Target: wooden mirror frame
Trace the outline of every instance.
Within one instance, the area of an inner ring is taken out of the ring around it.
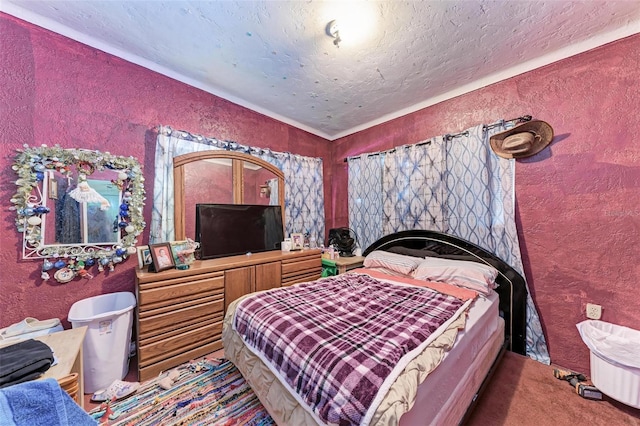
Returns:
[[[210,150],[186,154],[174,157],[173,161],[174,179],[174,222],[175,236],[176,240],[182,240],[186,239],[185,219],[185,166],[192,162],[210,159],[232,159],[232,182],[233,204],[243,204],[244,196],[244,161],[266,169],[273,173],[278,178],[278,203],[281,207],[282,213],[282,222],[285,223],[284,183],[284,173],[275,166],[263,160],[248,154],[217,150]]]

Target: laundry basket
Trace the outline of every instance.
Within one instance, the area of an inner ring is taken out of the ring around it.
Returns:
[[[640,408],[640,331],[625,327],[596,320],[587,320],[576,325],[583,340],[590,350],[590,360],[591,380],[598,389],[611,398],[635,408]]]
[[[136,300],[134,294],[129,292],[119,292],[101,295],[74,302],[69,312],[68,318],[74,328],[88,326],[83,345],[83,365],[84,387],[85,393],[93,393],[107,387],[115,380],[122,380],[127,375],[129,366],[129,353],[133,320],[133,310],[136,305]]]

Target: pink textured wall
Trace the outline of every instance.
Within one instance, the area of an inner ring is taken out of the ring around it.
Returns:
[[[391,148],[398,145],[413,143],[438,135],[459,131],[478,124],[530,114],[551,124],[557,136],[551,146],[536,156],[517,161],[516,169],[517,222],[526,275],[547,335],[552,362],[580,371],[589,371],[588,350],[579,337],[575,324],[585,319],[585,303],[592,302],[603,305],[603,321],[640,329],[640,300],[637,283],[640,272],[637,247],[640,243],[640,118],[640,34],[630,37],[450,100],[339,140],[334,145],[332,170],[333,226],[345,226],[348,221],[345,156]]]
[[[13,212],[8,210],[17,177],[11,168],[16,149],[25,144],[36,146],[43,144],[108,151],[115,155],[134,156],[144,167],[147,202],[144,211],[145,220],[150,224],[155,144],[154,128],[160,124],[225,140],[304,155],[328,158],[330,146],[325,140],[196,89],[4,14],[0,13],[0,33],[2,37],[0,52],[0,107],[3,131],[0,146],[0,199],[3,206],[0,210],[0,328],[31,316],[43,319],[56,317],[66,320],[69,309],[75,301],[100,294],[121,291],[134,291],[134,258],[118,265],[113,272],[97,273],[93,280],[77,279],[67,284],[59,284],[54,280],[43,282],[40,278],[41,261],[21,261],[20,235],[15,229]],[[139,243],[148,244],[148,226]]]

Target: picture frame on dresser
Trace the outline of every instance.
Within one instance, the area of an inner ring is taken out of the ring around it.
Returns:
[[[190,264],[195,261],[195,255],[194,253],[197,246],[193,241],[185,240],[183,241],[174,241],[170,242],[172,253],[174,259],[176,269],[188,269]]]
[[[165,270],[174,268],[176,265],[174,260],[170,243],[166,242],[165,243],[151,244],[149,248],[153,262],[152,261],[153,268],[156,272],[160,272]]]
[[[150,250],[148,244],[143,246],[139,246],[135,249],[137,249],[138,268],[142,269],[146,266],[150,265],[153,261]]]
[[[303,248],[304,239],[304,235],[301,233],[292,233],[290,234],[291,242],[291,250],[302,250]]]

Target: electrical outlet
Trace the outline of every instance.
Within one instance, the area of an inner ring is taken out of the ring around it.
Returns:
[[[602,306],[597,304],[587,303],[586,306],[586,314],[587,318],[591,319],[598,320],[601,318],[602,312]]]

